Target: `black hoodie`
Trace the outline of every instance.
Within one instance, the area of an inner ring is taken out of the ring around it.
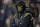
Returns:
[[[26,8],[25,3],[24,1],[18,1],[16,5],[16,10],[17,8],[17,6],[20,5],[24,8],[23,9],[21,13],[23,13],[24,12]],[[17,11],[18,13],[18,10]]]

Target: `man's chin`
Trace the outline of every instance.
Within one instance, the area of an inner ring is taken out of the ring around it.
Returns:
[[[21,11],[17,11],[20,13],[21,13]]]

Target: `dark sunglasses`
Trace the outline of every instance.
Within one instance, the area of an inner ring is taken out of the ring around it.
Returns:
[[[17,8],[22,8],[22,6],[17,6]]]

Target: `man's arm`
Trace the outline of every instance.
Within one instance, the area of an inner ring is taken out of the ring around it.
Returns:
[[[32,16],[31,15],[27,15],[23,20],[21,23],[23,23],[19,26],[22,27],[29,27],[29,24],[30,26]],[[32,20],[32,22],[33,22],[33,21]],[[33,24],[32,23],[32,25],[33,25]]]

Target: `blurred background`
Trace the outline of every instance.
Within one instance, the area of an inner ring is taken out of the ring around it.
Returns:
[[[21,0],[19,0],[0,0],[0,27],[10,27],[10,21],[11,21],[13,17],[16,12],[16,9],[15,4],[19,1]],[[23,1],[25,2],[26,6],[26,7],[31,9],[35,12],[33,22],[34,27],[40,27],[40,0],[22,0]]]

